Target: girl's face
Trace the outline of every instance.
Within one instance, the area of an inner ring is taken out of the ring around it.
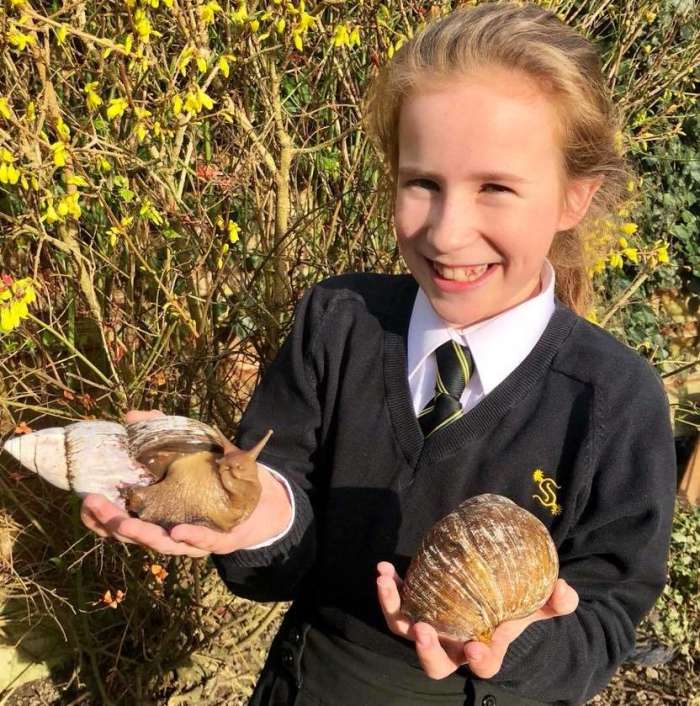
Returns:
[[[437,314],[451,326],[462,327],[493,316],[522,302],[538,293],[542,266],[556,232],[573,227],[585,213],[595,188],[580,184],[569,191],[569,197],[576,206],[575,212],[564,207],[561,155],[555,131],[556,119],[553,106],[528,79],[500,69],[490,69],[488,73],[425,87],[409,95],[402,103],[399,124],[399,158],[394,213],[399,248],[411,272],[423,289]]]

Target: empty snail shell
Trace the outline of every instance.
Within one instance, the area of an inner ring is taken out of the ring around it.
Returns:
[[[167,528],[180,523],[199,524],[226,531],[245,519],[257,505],[261,490],[257,472],[256,458],[269,438],[271,431],[250,451],[236,449],[224,455],[224,440],[220,432],[199,421],[179,416],[163,416],[125,425],[104,421],[87,421],[74,423],[62,428],[49,428],[9,439],[2,447],[24,466],[58,487],[72,491],[81,496],[96,492],[143,519]]]
[[[527,616],[542,606],[550,596],[558,575],[558,558],[555,546],[547,529],[534,515],[502,495],[486,494],[470,498],[433,526],[426,535],[410,565],[401,588],[402,612],[414,622],[423,621],[432,625],[439,634],[462,641],[475,639],[488,642],[496,626],[505,621]]]

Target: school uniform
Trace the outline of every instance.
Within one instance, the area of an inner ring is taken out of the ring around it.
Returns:
[[[491,320],[458,332],[430,320],[431,308],[412,276],[363,273],[332,277],[311,288],[299,303],[291,333],[263,377],[241,421],[236,443],[250,448],[269,427],[275,431],[259,459],[284,478],[293,501],[292,525],[280,536],[255,548],[212,557],[222,578],[234,593],[260,601],[295,600],[271,648],[251,705],[422,705],[532,706],[538,704],[581,704],[602,689],[634,644],[635,626],[652,606],[665,582],[667,553],[675,492],[675,459],[668,405],[661,383],[649,364],[606,332],[579,317],[552,296],[553,275],[546,264],[541,295]],[[485,492],[502,494],[536,515],[550,530],[560,557],[560,574],[579,592],[580,604],[575,614],[532,624],[510,645],[500,672],[491,680],[474,679],[466,666],[444,680],[431,680],[420,668],[413,643],[388,632],[376,595],[376,563],[387,559],[403,575],[426,530],[465,499]],[[434,376],[429,349],[447,335],[469,345],[477,369],[462,397],[465,413],[455,421],[425,437],[416,416],[430,394]]]

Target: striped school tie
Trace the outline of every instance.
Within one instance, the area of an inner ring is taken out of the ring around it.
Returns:
[[[450,339],[435,350],[436,364],[436,376],[435,393],[433,397],[418,415],[419,424],[426,438],[435,432],[461,417],[463,413],[460,398],[473,372],[473,358],[467,346],[462,346]]]

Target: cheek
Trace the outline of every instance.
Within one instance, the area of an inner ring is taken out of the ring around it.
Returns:
[[[418,230],[422,228],[428,223],[430,211],[430,203],[428,199],[418,199],[400,195],[396,198],[394,210],[394,220],[397,231],[402,238],[409,238],[414,236]]]

